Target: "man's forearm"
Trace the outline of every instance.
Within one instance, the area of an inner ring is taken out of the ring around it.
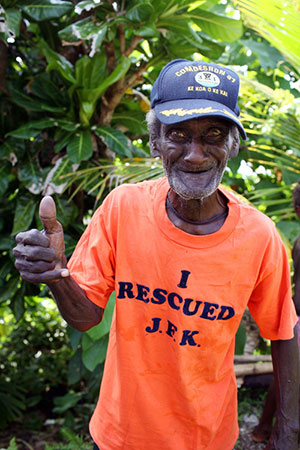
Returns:
[[[62,316],[71,327],[81,331],[85,331],[96,325],[101,321],[103,314],[103,309],[99,307],[89,300],[84,291],[71,276],[70,276],[55,282],[48,283],[48,285],[53,294],[60,312]]]
[[[290,450],[298,450],[299,411],[298,407],[299,389],[299,353],[297,336],[297,332],[295,328],[295,337],[290,340],[286,340],[272,341],[272,356],[274,372],[274,376],[276,389],[276,407],[277,417],[276,424],[267,449]]]

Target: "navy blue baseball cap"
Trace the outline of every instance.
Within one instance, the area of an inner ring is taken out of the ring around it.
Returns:
[[[236,124],[243,139],[247,140],[247,136],[239,118],[240,110],[237,104],[240,81],[238,75],[231,69],[213,63],[209,63],[201,61],[191,61],[184,59],[176,59],[167,64],[161,71],[153,86],[151,94],[151,108],[154,108],[157,117],[163,124],[171,124],[201,117],[220,117],[228,120]]]

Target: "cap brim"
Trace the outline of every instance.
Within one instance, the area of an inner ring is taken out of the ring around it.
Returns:
[[[247,136],[243,127],[238,117],[234,114],[232,110],[220,103],[209,100],[199,99],[181,99],[183,100],[170,101],[158,104],[156,104],[154,108],[157,117],[163,124],[173,124],[200,117],[221,117],[234,123],[238,127],[241,137],[245,140],[247,140]]]

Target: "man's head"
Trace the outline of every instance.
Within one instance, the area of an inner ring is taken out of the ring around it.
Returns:
[[[228,159],[237,155],[239,148],[239,133],[246,139],[245,132],[238,118],[239,110],[236,103],[238,94],[239,82],[238,76],[231,70],[212,64],[182,60],[175,60],[164,67],[154,85],[151,96],[151,109],[147,116],[150,139],[150,146],[152,155],[161,157],[166,175],[173,190],[181,197],[187,199],[202,199],[211,195],[217,188],[222,178]]]
[[[299,219],[300,219],[300,179],[297,184],[293,191],[293,203],[294,209]]]
[[[245,131],[239,119],[240,110],[237,103],[239,88],[239,77],[235,72],[228,68],[220,66],[216,64],[199,61],[191,61],[183,59],[178,59],[170,62],[163,68],[153,86],[151,94],[151,106],[160,122],[168,125],[185,121],[191,119],[205,117],[217,117],[222,118],[231,122],[237,126],[243,139],[247,138]]]

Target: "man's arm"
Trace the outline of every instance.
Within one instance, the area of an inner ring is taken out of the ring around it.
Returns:
[[[299,353],[297,332],[296,327],[294,331],[295,335],[292,340],[280,340],[271,342],[272,356],[276,394],[276,423],[273,429],[271,437],[265,449],[266,450],[298,450],[299,413],[298,401],[299,397]]]
[[[53,294],[61,314],[70,326],[80,331],[85,331],[96,325],[101,321],[103,314],[103,309],[99,307],[88,299],[85,292],[71,276],[67,268],[67,261],[64,252],[64,236],[62,226],[56,219],[56,211],[54,202],[51,197],[45,197],[42,201],[40,207],[40,217],[44,226],[44,231],[32,230],[25,232],[19,233],[16,238],[17,244],[13,251],[15,258],[15,265],[24,280],[35,284],[42,283],[46,283]]]
[[[52,283],[48,283],[48,285],[53,294],[60,312],[62,316],[71,327],[80,331],[86,331],[96,325],[102,320],[103,314],[103,309],[99,307],[88,299],[84,291],[71,276],[63,278],[57,282]]]

